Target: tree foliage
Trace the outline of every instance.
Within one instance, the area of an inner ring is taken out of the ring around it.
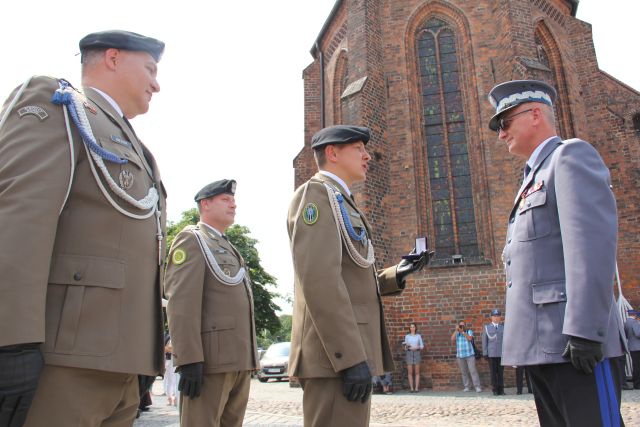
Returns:
[[[270,345],[274,343],[290,341],[291,339],[292,315],[284,314],[279,316],[280,326],[277,331],[273,332],[266,330],[264,330],[257,336],[258,346],[264,348],[262,349],[267,349]]]
[[[259,242],[249,236],[250,232],[249,228],[237,224],[228,228],[225,233],[229,240],[233,244],[243,257],[251,280],[254,302],[254,312],[257,335],[259,337],[266,333],[275,334],[280,330],[281,324],[276,314],[280,308],[272,299],[279,297],[278,293],[268,290],[269,286],[277,287],[276,279],[262,268],[256,244]],[[200,219],[198,210],[194,208],[183,212],[179,221],[175,223],[170,222],[167,228],[167,249],[171,246],[177,234],[187,225],[195,225]]]

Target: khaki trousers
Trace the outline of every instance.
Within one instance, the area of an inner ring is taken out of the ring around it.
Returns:
[[[201,393],[199,397],[192,399],[180,393],[180,427],[241,427],[244,417],[248,400],[250,387],[250,371],[242,371],[216,374],[208,374],[204,376]]]
[[[303,389],[303,410],[305,427],[367,427],[369,424],[371,401],[370,395],[365,403],[348,401],[342,392],[342,380],[338,378],[309,378],[299,380]]]
[[[24,427],[131,427],[135,418],[139,401],[139,391],[137,375],[76,368],[45,365],[39,381],[37,390]]]

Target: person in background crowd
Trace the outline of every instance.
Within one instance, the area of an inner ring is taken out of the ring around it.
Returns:
[[[419,392],[420,374],[421,351],[424,347],[424,344],[421,335],[417,333],[417,327],[415,323],[411,323],[409,326],[409,334],[406,335],[403,343],[406,351],[406,361],[408,373],[408,379],[410,388],[410,392],[415,393]]]
[[[629,316],[626,321],[625,326],[625,331],[628,341],[628,345],[632,361],[632,380],[634,389],[640,389],[640,322],[637,311],[633,310],[628,311]]]
[[[471,391],[472,382],[476,392],[480,393],[482,390],[478,373],[476,368],[475,357],[475,352],[472,345],[473,335],[473,331],[467,328],[465,321],[459,321],[457,326],[451,336],[451,341],[456,343],[456,355],[458,364],[460,368],[464,387],[463,391],[467,392]]]
[[[169,334],[165,334],[165,371],[163,381],[164,390],[167,397],[167,405],[173,406],[177,406],[177,375],[176,375],[172,360],[172,355],[173,351],[172,344]]]
[[[493,395],[504,395],[503,368],[501,364],[502,346],[504,327],[500,322],[501,318],[501,311],[495,308],[491,313],[491,323],[484,325],[482,336],[482,347],[483,355],[489,359]]]

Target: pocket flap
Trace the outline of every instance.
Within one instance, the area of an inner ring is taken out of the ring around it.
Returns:
[[[107,150],[115,154],[119,157],[125,159],[134,164],[139,168],[143,169],[142,163],[138,156],[133,147],[126,147],[120,144],[99,137],[99,142],[102,147]]]
[[[353,309],[356,320],[358,324],[365,324],[369,323],[369,310],[367,306],[362,304],[353,304]]]
[[[123,288],[125,283],[125,271],[126,269],[124,261],[117,259],[87,256],[71,255],[57,255],[52,262],[49,278],[49,283],[69,285],[94,286],[117,289]]]
[[[213,318],[210,322],[210,329],[213,331],[218,331],[223,330],[234,329],[236,325],[236,321],[235,317],[231,316],[220,316]]]
[[[539,190],[524,198],[522,202],[521,208],[518,212],[521,214],[532,208],[544,205],[546,202],[546,191],[543,187],[543,189]]]
[[[565,281],[557,281],[553,282],[549,282],[532,285],[533,295],[533,304],[541,304],[563,302],[567,301]]]

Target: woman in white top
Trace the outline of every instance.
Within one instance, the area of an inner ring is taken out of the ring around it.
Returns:
[[[424,347],[424,346],[421,336],[417,332],[417,328],[415,323],[411,323],[409,326],[410,333],[406,335],[403,344],[406,351],[406,360],[408,372],[408,376],[410,388],[410,392],[415,393],[419,392],[420,368],[421,357],[420,352]]]

